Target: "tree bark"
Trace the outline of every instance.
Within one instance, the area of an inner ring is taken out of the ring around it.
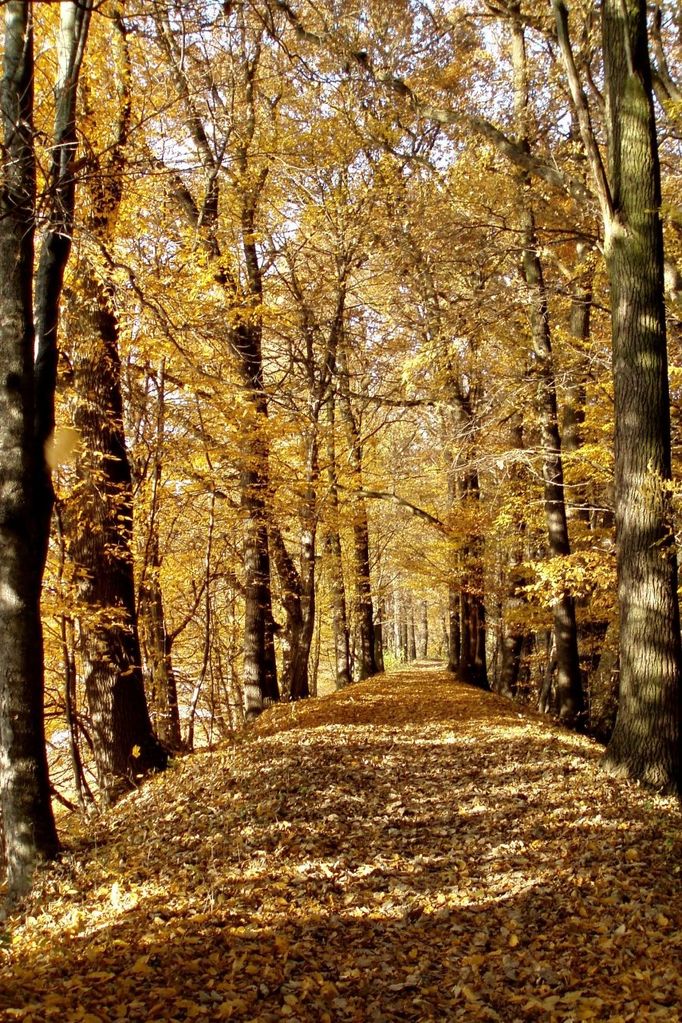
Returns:
[[[370,570],[369,529],[365,499],[358,492],[362,491],[362,442],[357,420],[351,404],[349,389],[349,376],[346,353],[340,349],[339,354],[340,383],[339,396],[340,411],[346,431],[351,469],[353,476],[353,538],[355,606],[357,680],[363,680],[377,673],[375,656],[374,625]]]
[[[213,564],[213,543],[216,519],[215,512],[216,497],[214,492],[211,496],[204,563],[204,578],[201,590],[203,597],[204,610],[203,621],[204,630],[201,663],[189,702],[186,732],[184,743],[185,748],[191,752],[194,748],[196,714],[199,701],[211,663],[211,653],[213,641],[214,626],[213,597],[211,583]]]
[[[461,650],[460,604],[458,587],[451,582],[448,587],[448,659],[447,670],[453,673],[458,672]]]
[[[542,467],[549,550],[552,557],[567,557],[570,551],[556,393],[547,304],[542,268],[538,256],[532,214],[527,210],[523,213],[524,277],[530,291],[532,304],[530,312],[533,349],[537,360],[538,398],[543,451]],[[584,701],[579,666],[575,601],[571,594],[564,590],[555,600],[552,607],[556,649],[556,709],[559,717],[566,725],[574,727],[580,723],[584,708]]]
[[[132,480],[124,434],[117,319],[111,307],[112,296],[86,263],[81,265],[79,293],[71,296],[69,312],[75,340],[72,356],[76,400],[73,420],[83,442],[76,470],[78,486],[69,504],[67,530],[79,603],[87,609],[80,622],[86,697],[92,719],[98,779],[105,801],[112,802],[124,787],[132,785],[147,772],[165,768],[167,753],[153,733],[144,689],[136,607],[132,551]]]
[[[551,557],[560,558],[570,554],[556,388],[547,299],[542,266],[539,256],[534,216],[528,192],[528,178],[524,175],[519,178],[519,230],[522,248],[522,274],[528,290],[530,329],[537,383],[537,399],[543,452],[542,469],[549,549]],[[553,601],[553,611],[556,657],[556,710],[561,721],[572,728],[579,725],[585,710],[579,664],[575,602],[571,594],[565,590]],[[529,148],[527,130],[528,106],[528,90],[524,33],[518,5],[511,7],[512,59],[514,74],[514,96],[516,127],[520,145]]]
[[[88,35],[93,0],[60,3],[60,26],[58,40],[58,73],[54,91],[55,99],[55,114],[49,183],[48,221],[42,240],[35,282],[34,314],[36,329],[35,392],[35,433],[39,452],[47,452],[55,427],[55,398],[58,358],[58,332],[64,275],[72,247],[76,185],[76,179],[73,171],[78,147],[76,128],[76,106],[79,78]],[[43,572],[47,555],[54,498],[50,466],[43,456],[38,479],[39,508],[41,516],[40,544],[35,553],[40,561],[39,572]]]
[[[35,443],[34,342],[32,295],[35,209],[35,159],[33,145],[33,33],[31,3],[10,2],[5,5],[4,65],[0,91],[4,154],[0,199],[0,466],[0,643],[2,654],[0,669],[0,785],[4,848],[10,897],[17,897],[28,888],[36,862],[56,855],[58,843],[50,799],[43,712],[43,643],[40,610],[40,585],[43,568],[36,565],[36,548],[42,544],[38,478],[44,456]]]
[[[161,741],[169,750],[178,751],[183,749],[176,676],[173,668],[172,651],[174,637],[168,632],[161,581],[162,555],[160,548],[158,516],[162,482],[165,433],[165,406],[166,400],[165,361],[162,357],[154,379],[157,395],[156,423],[151,488],[151,500],[139,587],[139,618],[141,643],[146,667],[151,677],[150,696],[155,729]]]
[[[172,653],[173,640],[167,629],[163,596],[160,579],[161,560],[158,537],[155,530],[146,552],[148,561],[145,567],[145,577],[140,592],[140,627],[146,661],[152,677],[151,687],[153,694],[152,705],[157,733],[164,746],[173,751],[183,750],[176,676],[173,668]]]
[[[332,387],[328,400],[328,429],[327,452],[329,487],[329,508],[326,527],[326,543],[329,556],[332,594],[332,618],[335,658],[336,688],[341,690],[351,683],[350,645],[340,532],[339,525],[338,483],[336,466],[335,427],[335,394]]]
[[[524,632],[514,620],[525,603],[522,587],[527,581],[523,573],[525,524],[522,520],[518,525],[518,533],[510,538],[505,554],[504,564],[501,569],[502,581],[501,617],[499,639],[499,671],[493,688],[502,695],[512,699],[516,694],[525,638]],[[519,412],[512,417],[509,424],[509,445],[512,450],[522,451],[524,447],[523,413]],[[515,498],[522,492],[523,485],[529,483],[516,460],[510,470],[510,481]]]
[[[486,620],[483,582],[482,538],[474,531],[468,544],[461,552],[462,570],[462,583],[460,593],[460,604],[459,671],[462,678],[483,689],[489,689],[486,659]],[[466,473],[459,486],[460,498],[463,502],[479,501],[480,495],[478,473]]]
[[[246,270],[247,292],[236,312],[239,320],[230,335],[230,341],[253,414],[253,427],[245,441],[244,462],[240,475],[245,524],[244,555],[246,600],[244,646],[244,682],[245,710],[247,718],[257,715],[261,708],[279,700],[274,638],[268,522],[267,494],[269,483],[269,455],[266,431],[268,412],[263,376],[262,343],[262,313],[263,291],[262,273],[256,242],[256,215],[258,199],[266,178],[262,174],[257,185],[251,188],[244,186],[241,208],[241,238]],[[254,118],[253,97],[255,67],[248,73],[247,86],[251,124]],[[238,156],[243,176],[248,172],[248,153],[245,147]]]
[[[570,43],[567,8],[563,0],[552,0],[559,44],[573,101],[579,115],[583,142],[604,224],[604,248],[611,290],[615,431],[615,490],[620,630],[620,693],[617,721],[605,760],[605,767],[659,789],[679,792],[682,787],[682,731],[681,666],[677,566],[671,515],[669,397],[664,299],[663,239],[660,218],[660,175],[647,34],[647,10],[642,0],[603,0],[601,9],[609,173],[604,168]]]
[[[470,522],[467,541],[456,556],[459,567],[459,585],[455,594],[451,594],[451,662],[454,649],[458,653],[455,669],[463,680],[483,689],[489,689],[486,659],[486,625],[483,562],[483,540],[476,521],[480,498],[478,470],[469,466],[457,467],[458,458],[470,463],[474,456],[474,445],[472,439],[475,430],[472,394],[451,369],[450,380],[454,418],[459,435],[467,440],[452,459],[453,466],[448,476],[448,499],[451,510],[456,502],[460,504]]]
[[[583,428],[585,420],[586,380],[588,369],[588,362],[585,347],[590,337],[590,326],[592,299],[592,268],[584,265],[586,255],[582,247],[578,245],[577,264],[577,279],[573,287],[569,318],[569,332],[577,347],[575,367],[570,370],[566,387],[563,408],[561,439],[563,452],[572,453],[578,452],[584,441]],[[585,496],[581,494],[580,507],[581,517],[586,517]]]
[[[400,661],[404,660],[401,637],[402,637],[402,602],[400,590],[398,585],[394,584],[392,599],[393,605],[393,648],[396,661]]]
[[[77,487],[70,500],[65,518],[79,601],[87,610],[80,619],[86,697],[92,720],[98,780],[104,800],[110,802],[147,773],[165,768],[168,752],[153,733],[143,681],[132,549],[133,515],[132,477],[124,431],[118,323],[115,310],[115,290],[97,266],[97,256],[84,245],[79,270],[79,287],[70,293],[66,312],[70,319],[71,356],[75,394],[74,424],[80,434],[81,448],[76,469]],[[129,58],[120,9],[114,8],[111,24],[118,108],[112,141],[103,157],[92,153],[89,179],[91,209],[88,219],[88,233],[105,253],[122,199],[130,114]]]
[[[282,588],[282,604],[285,610],[286,622],[281,634],[282,664],[280,683],[283,697],[292,701],[310,696],[308,671],[310,650],[314,625],[314,599],[310,598],[309,588],[310,582],[314,583],[314,574],[304,580],[295,565],[285,545],[279,529],[271,524],[270,533],[273,556]]]
[[[385,671],[384,656],[384,626],[386,615],[386,603],[384,597],[379,597],[377,604],[377,614],[374,623],[374,645],[375,661],[377,672],[381,673]]]
[[[428,606],[427,600],[420,601],[420,617],[419,640],[419,645],[418,656],[423,659],[428,658],[429,641]]]
[[[94,799],[85,779],[79,741],[80,727],[77,710],[78,682],[75,653],[76,645],[74,616],[63,611],[59,619],[61,652],[64,668],[64,698],[65,718],[69,732],[69,742],[73,781],[80,809],[85,811],[87,803],[94,804]],[[65,609],[68,605],[68,596],[64,584],[64,574],[67,552],[67,544],[60,504],[55,502],[55,518],[57,526],[58,556],[58,591],[60,600]]]
[[[243,675],[244,702],[246,719],[251,719],[259,714],[263,708],[279,699],[274,644],[274,623],[272,607],[270,557],[265,498],[266,479],[260,468],[246,468],[241,471],[241,504],[244,514],[244,542],[245,606],[243,656],[244,660]],[[262,461],[259,452],[257,458]]]
[[[660,219],[660,178],[647,37],[646,7],[643,0],[604,0],[602,7],[609,164],[613,219],[607,226],[606,256],[611,292],[615,418],[615,482],[620,640],[620,696],[615,728],[607,750],[606,764],[613,772],[628,775],[658,789],[679,792],[682,787],[682,719],[680,627],[677,587],[677,564],[671,506],[671,460],[662,227]]]
[[[414,601],[410,595],[409,601],[409,605],[407,625],[407,659],[409,663],[417,659],[417,655],[416,634],[414,608]]]
[[[172,175],[178,206],[197,232],[197,240],[213,268],[213,280],[224,292],[227,323],[226,337],[251,413],[250,429],[245,432],[240,469],[240,486],[243,517],[244,592],[243,693],[245,716],[250,719],[259,715],[263,707],[279,699],[275,653],[268,523],[269,456],[267,438],[268,403],[263,378],[262,349],[262,273],[257,242],[259,200],[267,179],[267,165],[254,166],[251,152],[257,124],[256,86],[261,50],[261,36],[256,34],[231,83],[233,108],[242,110],[235,145],[230,154],[236,200],[239,209],[243,278],[230,268],[230,260],[224,258],[219,238],[220,186],[226,160],[225,153],[216,148],[211,131],[206,128],[193,93],[194,85],[185,59],[184,38],[179,39],[166,11],[159,7],[155,15],[158,37],[184,110],[186,127],[204,174],[205,190],[200,203],[178,175]],[[246,39],[249,29],[243,11],[238,14],[240,31]],[[204,70],[195,63],[191,69],[210,76],[208,61]]]
[[[619,700],[619,654],[618,625],[617,620],[608,623],[601,646],[600,657],[595,670],[591,673],[589,689],[590,697],[590,733],[602,742],[608,743],[613,735]]]

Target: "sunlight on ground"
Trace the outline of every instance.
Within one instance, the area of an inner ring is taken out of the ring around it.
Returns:
[[[580,1020],[678,1023],[682,992],[678,967],[682,952],[679,820],[674,805],[599,774],[597,747],[534,716],[522,716],[506,702],[455,683],[446,673],[400,671],[310,703],[272,708],[231,747],[182,759],[75,840],[63,863],[41,875],[26,921],[11,924],[1,953],[0,1020],[96,1022],[125,1019],[156,1023],[197,1019],[306,1023],[472,1020],[575,1022]]]

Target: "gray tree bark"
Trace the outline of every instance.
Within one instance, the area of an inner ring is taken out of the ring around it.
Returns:
[[[677,564],[671,505],[671,462],[662,226],[660,218],[660,178],[647,35],[646,7],[643,0],[604,0],[602,8],[610,187],[613,213],[606,235],[606,255],[611,291],[615,419],[615,482],[620,642],[620,694],[616,723],[605,761],[610,770],[633,777],[659,789],[679,792],[682,787],[682,708],[680,626],[677,587]]]
[[[522,174],[519,178],[519,230],[522,248],[522,274],[528,290],[530,330],[537,384],[537,401],[542,442],[542,469],[549,550],[552,557],[564,557],[570,554],[556,388],[547,298],[541,261],[539,257],[534,215],[528,192],[528,177]],[[559,718],[573,728],[582,721],[584,702],[579,665],[575,600],[565,589],[555,600],[552,606],[556,657],[555,705]],[[528,113],[528,89],[525,40],[519,5],[514,4],[509,7],[512,36],[512,60],[514,76],[514,97],[516,128],[519,144],[529,150],[527,127]]]
[[[0,411],[0,631],[0,806],[2,810],[4,847],[10,897],[18,896],[28,888],[36,862],[55,856],[59,845],[50,800],[43,716],[43,648],[40,602],[41,565],[37,565],[36,550],[42,543],[38,475],[42,471],[43,453],[36,445],[34,431],[35,398],[33,305],[32,301],[35,207],[35,158],[33,144],[33,31],[31,3],[11,2],[5,5],[4,59],[0,93],[4,153],[0,194]]]
[[[660,173],[647,32],[647,12],[644,0],[602,0],[602,43],[606,106],[608,169],[604,166],[571,46],[565,0],[552,0],[559,45],[604,225],[604,247],[611,292],[615,428],[615,492],[619,613],[620,689],[616,723],[604,763],[614,773],[635,778],[655,788],[679,793],[682,788],[682,660],[675,543],[671,509],[671,450],[662,227],[660,217]]]

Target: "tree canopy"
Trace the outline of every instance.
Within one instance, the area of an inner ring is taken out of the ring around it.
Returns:
[[[675,519],[679,495],[681,332],[680,18],[674,3],[495,0],[234,0],[107,0],[56,4],[6,3],[1,102],[4,134],[0,260],[7,286],[0,300],[0,528],[2,539],[0,718],[5,846],[11,887],[24,888],[34,863],[57,850],[49,793],[70,806],[114,800],[176,753],[225,739],[277,701],[294,701],[373,676],[398,662],[435,655],[464,681],[527,704],[607,743],[606,767],[659,790],[679,791],[682,778],[680,648]]]

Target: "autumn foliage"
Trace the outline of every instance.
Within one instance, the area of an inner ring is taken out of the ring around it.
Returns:
[[[63,908],[92,940],[91,993],[50,991],[50,963],[87,978],[79,938],[45,965],[43,1011],[98,1015],[97,996],[127,971],[130,1018],[212,1013],[257,1018],[373,1018],[395,1001],[395,1018],[450,1017],[597,1019],[663,1018],[675,1000],[667,971],[658,991],[646,968],[621,990],[577,951],[562,975],[553,964],[562,926],[621,970],[640,947],[626,903],[641,861],[619,847],[627,792],[592,774],[597,740],[607,745],[610,772],[669,794],[682,785],[681,662],[677,569],[682,312],[679,16],[672,4],[614,0],[587,3],[252,0],[82,0],[55,4],[6,3],[2,89],[3,173],[0,191],[0,546],[0,743],[6,870],[12,895],[27,890],[35,863],[57,853],[52,805],[66,830],[127,798],[103,827],[127,831],[124,870],[72,853],[88,874],[93,909]],[[214,967],[187,996],[155,977],[156,959],[172,975],[172,946],[205,945]],[[369,756],[385,786],[395,730],[396,769],[409,775],[418,752],[421,788],[384,792],[362,767],[362,714],[377,732]],[[371,814],[367,832],[357,817],[348,854],[333,815],[302,799],[329,775],[328,799]],[[640,864],[655,873],[646,933],[671,934],[658,850]],[[438,674],[385,682],[383,672],[431,656],[478,692],[466,694]],[[444,803],[417,828],[420,800],[438,799],[436,775],[465,807],[464,849]],[[190,804],[253,817],[254,844],[207,823]],[[469,819],[496,807],[495,786],[522,819],[504,839],[499,806],[487,840]],[[182,903],[181,842],[189,859],[215,853],[189,903]],[[623,900],[611,904],[596,870],[609,839]],[[222,945],[210,927],[233,927],[237,942],[229,981],[218,979]],[[300,815],[303,872],[291,865],[283,807]],[[313,964],[316,929],[338,934],[336,966]],[[366,947],[374,928],[390,947],[391,977]],[[234,767],[235,797],[199,778]],[[261,931],[254,915],[261,867],[270,877]],[[48,942],[52,921],[27,925],[18,942]],[[89,911],[114,935],[106,949],[82,918]],[[643,837],[654,824],[637,794],[632,812]],[[295,927],[285,907],[299,882],[303,906]],[[429,940],[462,950],[426,963]],[[159,889],[134,874],[159,858]],[[431,853],[409,851],[433,824]],[[125,796],[167,765],[148,793]],[[308,722],[299,756],[292,747],[298,722]],[[511,776],[519,763],[528,787],[517,795]],[[155,834],[138,830],[152,800]],[[462,746],[491,759],[468,768]],[[144,939],[130,928],[150,904]],[[432,861],[444,903],[428,893]],[[445,716],[453,714],[450,764]],[[415,933],[403,952],[399,929]],[[558,856],[561,882],[547,873]]]
[[[9,919],[0,956],[0,1020],[40,1021],[57,1017],[69,1021],[297,1020],[302,1021],[418,1020],[626,1021],[672,1023],[679,1018],[682,939],[679,820],[673,803],[601,774],[597,745],[533,715],[519,713],[507,700],[453,682],[449,673],[422,668],[368,681],[319,700],[271,709],[237,743],[185,758],[88,828],[76,824],[62,862],[41,874],[23,920]]]

